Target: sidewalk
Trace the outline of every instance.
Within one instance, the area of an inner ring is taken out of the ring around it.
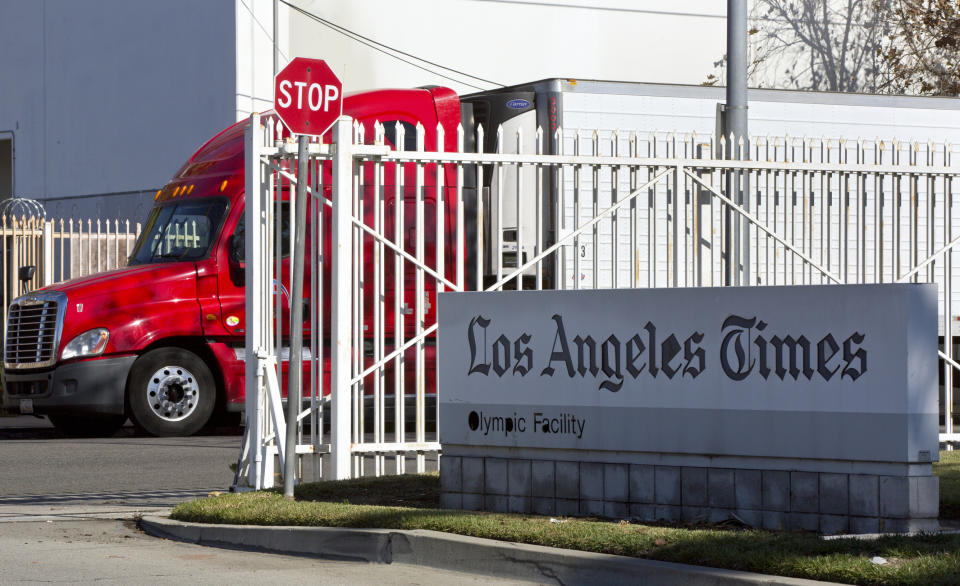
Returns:
[[[558,584],[627,584],[672,585],[680,583],[690,586],[782,584],[801,586],[827,583],[807,580],[577,551],[476,538],[425,530],[403,530],[219,525],[178,522],[163,517],[147,516],[140,521],[140,528],[154,536],[210,546],[252,549],[283,554],[295,554],[378,563],[401,563],[479,574],[497,578],[506,578]]]

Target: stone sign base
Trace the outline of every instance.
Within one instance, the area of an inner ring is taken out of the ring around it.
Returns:
[[[714,523],[734,519],[751,526],[774,530],[813,531],[824,533],[931,532],[937,530],[939,485],[928,464],[903,467],[904,475],[864,473],[859,471],[820,472],[791,469],[790,462],[778,462],[778,469],[596,462],[455,455],[444,454],[441,465],[441,504],[443,508],[571,516],[591,516],[652,522]]]

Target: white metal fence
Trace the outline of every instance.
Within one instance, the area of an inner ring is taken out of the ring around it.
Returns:
[[[417,454],[416,469],[423,470],[425,454],[438,452],[435,373],[435,292],[475,289],[654,287],[900,282],[936,282],[940,295],[942,440],[957,440],[953,336],[958,295],[955,247],[960,241],[959,212],[951,197],[960,172],[952,163],[953,146],[889,141],[765,138],[734,146],[741,160],[728,160],[727,147],[692,135],[559,131],[553,136],[498,136],[496,153],[465,153],[463,130],[457,128],[456,149],[446,149],[443,128],[435,129],[440,152],[425,149],[426,129],[417,128],[417,151],[403,152],[403,127],[397,124],[395,149],[381,125],[362,126],[344,118],[334,128],[334,145],[310,143],[308,266],[315,267],[303,297],[311,299],[308,351],[311,376],[306,379],[298,421],[298,454],[312,454],[315,472],[328,456],[334,478],[404,470],[405,454]],[[296,146],[279,138],[273,120],[252,116],[247,138],[247,425],[241,471],[253,488],[272,485],[274,456],[282,453],[285,424],[280,405],[286,312],[287,271],[282,237],[295,196]],[[547,139],[557,154],[544,155]]]
[[[4,310],[2,320],[6,320],[6,309],[14,298],[24,293],[65,280],[124,266],[141,229],[139,222],[131,226],[130,222],[62,219],[48,220],[33,216],[0,216],[0,273],[3,277],[2,301]],[[18,268],[30,265],[37,267],[30,281],[21,284],[18,278]]]

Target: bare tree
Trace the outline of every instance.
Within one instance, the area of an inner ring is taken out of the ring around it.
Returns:
[[[876,0],[877,8],[888,10],[884,23],[885,28],[878,50],[881,66],[881,73],[878,85],[880,91],[895,93],[950,95],[960,95],[960,6],[956,0]]]
[[[887,0],[755,0],[750,15],[752,26],[750,31],[751,47],[750,82],[753,86],[845,92],[871,91],[875,89],[879,40],[881,28],[877,10]],[[714,64],[721,69],[720,75],[711,74],[705,83],[712,85],[721,81],[725,57]]]

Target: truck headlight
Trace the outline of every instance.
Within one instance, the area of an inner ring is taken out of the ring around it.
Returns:
[[[71,340],[64,348],[61,355],[61,360],[65,360],[76,358],[95,356],[102,354],[106,347],[109,337],[109,331],[104,328],[96,328],[80,334]]]

